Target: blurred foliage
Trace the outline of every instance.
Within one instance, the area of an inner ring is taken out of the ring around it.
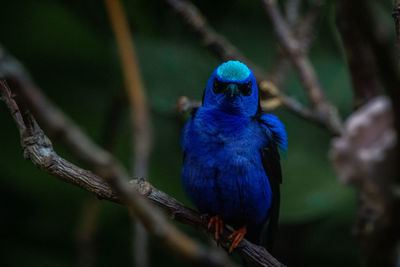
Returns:
[[[111,100],[125,92],[116,45],[101,1],[45,1],[19,0],[3,2],[0,20],[0,43],[22,61],[46,95],[82,127],[97,143],[102,143],[101,136],[110,129],[104,129]],[[283,162],[284,183],[282,187],[281,231],[282,237],[278,243],[277,255],[283,262],[297,266],[357,266],[357,242],[351,232],[356,202],[355,193],[348,187],[339,184],[331,168],[327,155],[331,139],[326,131],[300,119],[281,108],[274,111],[286,125],[289,139],[289,150]],[[154,141],[151,159],[150,177],[155,186],[190,206],[180,183],[181,153],[179,139],[184,119],[177,114],[174,107],[176,99],[182,94],[199,100],[210,73],[218,64],[218,60],[199,44],[198,40],[174,13],[161,0],[139,1],[124,1],[131,26],[150,105],[154,132]],[[66,184],[36,169],[30,162],[23,160],[16,129],[5,106],[0,104],[0,198],[3,212],[0,222],[0,248],[3,253],[0,262],[1,266],[75,266],[77,261],[76,233],[84,203],[91,196],[79,188]],[[194,1],[208,17],[212,25],[241,49],[245,55],[268,70],[272,70],[277,48],[271,25],[261,6],[261,1],[199,1]],[[349,77],[338,34],[334,22],[334,10],[331,1],[325,1],[315,31],[315,37],[310,54],[328,98],[337,105],[343,118],[351,111],[352,101]],[[103,202],[99,216],[96,243],[99,266],[125,266],[131,262],[131,235],[130,220],[124,208],[114,204]],[[114,152],[129,169],[130,156],[130,128],[127,108]],[[176,260],[158,244],[151,242],[152,266],[177,265]],[[307,103],[294,72],[290,72],[284,88],[288,93]],[[71,161],[80,163],[69,154],[67,149],[53,140],[58,152]],[[178,225],[189,234],[206,242],[207,238],[186,226]],[[306,1],[301,10],[305,10],[316,1]]]

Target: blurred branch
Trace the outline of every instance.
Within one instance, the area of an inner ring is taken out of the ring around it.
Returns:
[[[54,133],[63,133],[60,137],[61,141],[70,148],[74,155],[83,160],[88,164],[98,173],[102,175],[106,175],[107,168],[99,168],[97,163],[102,162],[108,162],[110,158],[114,161],[109,153],[96,146],[81,130],[50,102],[43,96],[39,89],[37,89],[22,66],[13,58],[0,49],[0,75],[12,81],[18,87],[17,95],[27,104],[28,108],[34,108],[41,119],[41,123],[45,124],[48,130]],[[171,217],[178,221],[192,226],[205,232],[208,232],[205,220],[201,215],[185,207],[179,202],[153,187],[147,182],[137,179],[134,183],[134,188],[140,191],[147,188],[143,194],[155,204],[159,206],[169,213]],[[45,169],[49,173],[59,177],[65,181],[77,185],[90,192],[95,194],[100,198],[120,203],[121,201],[115,194],[108,185],[97,176],[88,171],[78,168],[78,170],[74,169],[68,173],[64,173],[64,169],[69,169],[72,164],[58,157],[55,158],[59,160],[58,169]],[[256,246],[251,243],[243,240],[236,251],[244,258],[258,266],[262,266],[266,263],[277,263],[269,266],[280,266],[279,262],[270,255],[264,248]],[[225,245],[224,248],[229,248],[230,242],[226,235],[223,240]],[[90,150],[95,145],[96,149]],[[81,139],[83,142],[81,147],[80,145]],[[41,166],[39,161],[37,165]]]
[[[291,110],[305,119],[319,126],[324,127],[326,126],[321,118],[317,116],[310,110],[304,108],[299,102],[295,101],[291,98],[281,96],[279,100],[287,106],[291,106]],[[201,102],[193,100],[190,100],[187,96],[183,96],[178,99],[176,104],[176,108],[179,113],[189,113],[201,106]],[[272,83],[268,82],[262,82],[260,85],[260,90],[265,90],[265,88],[269,88],[267,90],[272,93],[274,92],[277,93],[277,89]],[[264,100],[261,100],[261,105],[263,108]]]
[[[398,226],[400,222],[398,209],[400,202],[398,189],[397,174],[398,159],[396,155],[396,144],[398,140],[394,126],[394,115],[391,103],[387,97],[381,96],[373,99],[361,107],[348,118],[345,124],[345,128],[342,136],[333,140],[330,154],[333,165],[342,182],[353,185],[358,190],[359,204],[357,215],[357,222],[354,228],[354,232],[360,238],[363,266],[394,266],[398,266],[399,258],[398,243],[400,239],[400,231]]]
[[[117,41],[125,79],[125,85],[129,98],[133,123],[135,145],[134,156],[134,163],[135,175],[141,177],[147,176],[147,169],[150,150],[150,140],[151,140],[149,116],[146,98],[136,57],[133,43],[130,34],[129,28],[123,9],[119,0],[105,0],[105,2],[115,36]]]
[[[33,112],[45,129],[48,134],[62,143],[73,155],[91,168],[98,162],[108,158],[108,153],[96,144],[72,121],[57,107],[46,98],[41,92],[39,88],[35,85],[30,76],[23,66],[13,57],[7,53],[0,45],[0,77],[6,78],[8,82],[14,89],[16,93],[27,107]],[[93,256],[82,254],[93,254],[89,250],[90,243],[89,232],[86,233],[80,232],[82,239],[77,239],[80,258],[81,262],[88,262],[84,258],[88,259]],[[82,226],[82,231],[85,230],[92,232],[94,230],[86,226],[88,223],[86,220],[93,222],[91,216],[81,218]],[[112,142],[113,137],[107,136],[108,142]],[[118,122],[113,116],[113,123]],[[111,116],[117,115],[112,112]],[[120,104],[119,99],[116,105]],[[109,129],[116,129],[114,126]],[[88,186],[83,183],[82,186]],[[110,130],[110,135],[113,135]],[[121,111],[115,111],[118,113]]]
[[[85,267],[89,267],[96,266],[95,237],[95,233],[97,229],[97,221],[100,205],[100,200],[91,197],[87,200],[86,200],[78,220],[78,229],[76,235],[77,244],[78,250],[78,266]]]
[[[295,33],[295,37],[299,40],[302,52],[306,54],[309,49],[312,39],[312,35],[313,31],[321,6],[317,5],[310,10],[305,16],[300,18],[299,13],[299,0],[291,0],[287,2],[285,12],[287,21],[290,26],[291,30]],[[272,64],[273,68],[269,76],[269,81],[275,84],[277,88],[283,87],[283,83],[290,68],[290,62],[282,49],[279,49],[278,55],[275,63]]]
[[[129,97],[133,132],[133,167],[132,173],[134,177],[148,177],[148,165],[151,143],[151,137],[149,115],[144,89],[137,61],[135,50],[126,16],[120,1],[118,0],[104,0],[105,4],[116,39],[122,63],[122,67],[125,79],[125,87]],[[149,257],[148,248],[148,239],[144,228],[137,222],[135,222],[134,241],[134,258],[135,266],[140,267],[144,267],[148,266]]]
[[[301,1],[299,0],[287,0],[285,4],[285,15],[287,20],[291,26],[294,26],[298,20],[299,16],[299,10]]]
[[[280,44],[285,53],[291,61],[297,71],[300,78],[304,86],[305,91],[314,107],[315,113],[326,123],[329,130],[336,135],[340,134],[342,129],[341,122],[337,112],[336,108],[327,101],[324,95],[314,70],[309,60],[302,50],[299,42],[295,37],[294,33],[290,29],[288,24],[283,17],[274,0],[263,0],[264,6],[267,12],[270,17]]]
[[[285,53],[292,62],[298,72],[301,79],[304,84],[306,92],[308,95],[313,105],[318,109],[322,110],[325,99],[319,84],[316,74],[309,61],[301,50],[298,40],[295,38],[293,33],[290,29],[288,23],[284,19],[278,8],[273,0],[264,0],[264,5],[267,12],[270,17],[280,44]]]
[[[259,67],[244,57],[240,51],[223,36],[217,33],[208,23],[206,19],[196,6],[190,2],[185,0],[164,0],[176,13],[182,17],[184,21],[202,40],[204,45],[210,49],[214,54],[223,61],[232,60],[239,60],[246,63],[253,71],[259,81],[267,79],[267,74]]]
[[[121,129],[122,124],[125,110],[127,106],[126,95],[119,92],[112,96],[112,100],[110,102],[107,110],[105,116],[103,128],[103,133],[101,138],[102,142],[102,145],[106,150],[111,152],[114,149],[117,137]]]
[[[30,76],[23,66],[13,57],[5,52],[5,51],[0,45],[0,78],[5,78],[10,86],[14,89],[16,94],[23,99],[23,101],[38,119],[48,134],[58,140],[66,146],[75,157],[82,161],[90,167],[94,166],[96,162],[101,162],[108,158],[108,153],[96,144],[72,121],[57,107],[46,98],[41,92],[39,88],[35,85]]]
[[[137,219],[141,220],[146,229],[165,243],[165,246],[177,255],[190,262],[198,264],[208,264],[212,266],[234,266],[226,255],[220,251],[208,249],[186,237],[167,221],[161,212],[144,199],[142,196],[148,196],[153,193],[153,197],[167,196],[159,191],[154,189],[150,184],[142,180],[138,180],[128,183],[128,176],[123,168],[111,157],[103,161],[96,162],[96,170],[101,170],[97,172],[102,174],[102,179],[89,171],[82,169],[60,157],[56,153],[53,149],[51,141],[44,134],[30,113],[18,99],[18,96],[14,97],[4,81],[0,81],[2,99],[8,107],[18,127],[20,134],[24,157],[31,160],[36,166],[49,173],[55,175],[63,180],[81,187],[97,195],[116,202],[123,203],[127,206]]]
[[[77,243],[78,249],[78,266],[87,267],[96,266],[96,245],[95,238],[97,227],[97,221],[100,210],[100,200],[91,196],[85,201],[80,217],[78,220]],[[102,138],[102,144],[107,151],[112,152],[115,145],[115,142],[121,127],[121,121],[126,100],[125,96],[117,93],[112,99],[106,115],[105,123]]]
[[[127,177],[122,168],[111,156],[103,161],[96,161],[97,157],[92,160],[95,164],[96,173],[101,173],[114,188],[112,189],[103,179],[89,171],[82,169],[58,156],[54,151],[50,142],[28,112],[24,111],[20,112],[19,107],[12,97],[8,88],[2,81],[1,92],[3,101],[7,104],[16,123],[21,137],[21,143],[24,149],[24,156],[29,159],[37,166],[47,172],[97,195],[97,197],[119,203],[127,203],[135,209],[135,215],[142,220],[150,232],[165,242],[167,247],[177,254],[181,254],[186,259],[198,262],[206,262],[210,266],[228,266],[226,257],[218,252],[201,247],[196,243],[189,241],[162,219],[159,226],[158,221],[159,213],[152,208],[147,208],[147,203],[142,206],[143,202],[141,198],[137,197],[133,190],[138,193],[145,197],[168,213],[174,219],[207,233],[207,219],[196,212],[183,206],[181,203],[155,188],[149,183],[142,179],[131,180],[128,190],[118,177]],[[239,245],[237,250],[242,257],[258,266],[283,266],[262,247],[254,245],[244,239]],[[226,249],[231,245],[227,235],[232,231],[227,230],[221,239],[221,245]],[[115,192],[120,193],[121,190],[124,198],[119,198]],[[128,193],[137,199],[132,200]],[[132,203],[139,199],[138,203]],[[119,191],[114,191],[116,187]]]
[[[176,108],[180,114],[181,113],[191,112],[194,110],[200,107],[202,103],[198,101],[193,101],[188,98],[189,97],[183,96],[178,99],[176,104]]]
[[[359,16],[355,15],[358,19],[360,29],[366,37],[371,46],[371,48],[376,60],[376,64],[383,86],[390,97],[393,104],[395,127],[398,133],[400,133],[400,92],[398,89],[400,85],[400,79],[399,62],[394,49],[391,32],[387,34],[379,27],[381,20],[375,12],[375,6],[372,6],[372,1],[365,1],[358,0],[352,1],[353,5],[352,8]]]
[[[204,45],[210,49],[214,54],[223,61],[230,60],[239,60],[247,64],[253,71],[259,84],[264,81],[268,81],[269,77],[262,69],[255,64],[244,57],[240,51],[223,36],[219,34],[208,24],[206,19],[201,13],[195,5],[188,1],[184,0],[164,0],[183,20],[203,41]],[[269,97],[274,97],[292,113],[306,120],[308,120],[316,124],[329,130],[331,134],[336,135],[340,133],[340,125],[336,111],[332,106],[328,106],[322,110],[326,111],[330,115],[321,117],[321,113],[317,113],[304,106],[297,100],[285,94],[279,90]]]
[[[351,115],[346,122],[343,135],[332,143],[331,157],[336,170],[343,181],[352,184],[358,189],[359,197],[359,205],[355,232],[359,237],[362,254],[363,266],[398,266],[400,258],[399,248],[400,232],[398,227],[400,220],[398,209],[400,202],[398,189],[400,169],[398,164],[400,156],[399,135],[400,131],[400,94],[398,89],[400,85],[400,80],[398,64],[395,60],[391,37],[380,28],[381,20],[376,11],[377,2],[357,0],[353,1],[342,0],[337,2],[337,22],[342,35],[348,58],[352,79],[356,106],[364,105]],[[384,87],[391,99],[382,96],[373,98],[379,91],[380,87]],[[397,23],[398,1],[396,1],[393,14]]]

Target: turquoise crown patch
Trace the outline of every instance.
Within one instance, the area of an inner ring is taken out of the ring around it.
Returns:
[[[239,82],[243,81],[249,77],[250,73],[250,69],[244,64],[239,61],[229,61],[220,65],[217,70],[217,75],[221,78],[226,80]]]

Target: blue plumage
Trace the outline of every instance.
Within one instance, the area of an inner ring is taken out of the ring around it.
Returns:
[[[287,150],[287,139],[283,124],[273,115],[260,113],[258,91],[254,75],[243,63],[236,61],[229,61],[219,66],[213,73],[207,84],[204,94],[202,107],[198,109],[184,127],[182,138],[182,145],[184,153],[184,163],[182,171],[182,181],[186,192],[200,212],[219,217],[223,222],[231,225],[235,228],[246,227],[243,232],[250,241],[258,243],[262,227],[268,218],[276,220],[269,225],[276,224],[279,211],[279,185],[281,181],[281,175],[278,149]],[[241,242],[239,236],[236,243]]]
[[[288,142],[287,141],[287,136],[284,125],[278,118],[278,117],[272,114],[262,114],[260,117],[262,123],[261,124],[262,126],[266,131],[268,135],[272,140],[278,147],[281,152],[284,153],[287,151]]]

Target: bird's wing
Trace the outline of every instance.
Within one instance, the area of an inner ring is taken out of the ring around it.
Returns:
[[[266,147],[261,151],[262,157],[262,163],[270,184],[272,192],[272,201],[270,210],[268,216],[267,240],[267,247],[271,248],[273,243],[274,237],[278,227],[280,200],[280,185],[282,182],[282,176],[280,160],[280,152],[283,153],[287,150],[287,135],[284,126],[277,117],[271,114],[263,114],[258,117],[261,125],[265,130],[268,137],[268,141]]]

